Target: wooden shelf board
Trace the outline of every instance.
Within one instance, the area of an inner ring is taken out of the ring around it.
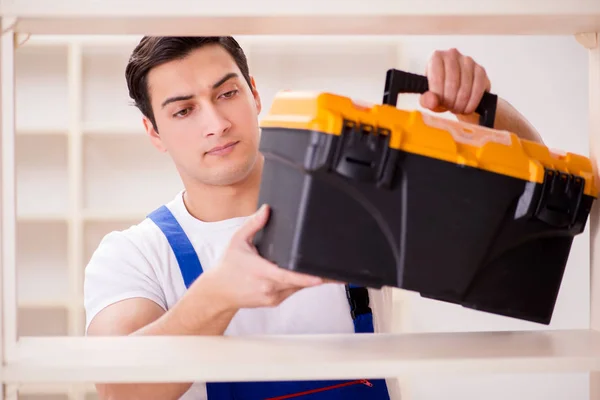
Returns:
[[[600,333],[586,330],[569,331],[507,332],[364,335],[339,335],[220,337],[79,337],[21,338],[16,346],[16,359],[8,361],[3,372],[6,382],[75,382],[232,381],[274,380],[397,377],[405,375],[423,376],[427,374],[570,372],[586,372],[598,370],[600,366]],[[161,353],[148,352],[148,348],[161,348]]]
[[[113,138],[121,136],[126,136],[147,137],[141,122],[137,125],[134,126],[130,125],[117,126],[119,125],[88,124],[84,124],[82,131],[84,135],[89,136]]]
[[[58,136],[60,137],[68,135],[68,127],[61,128],[61,127],[40,126],[38,127],[32,126],[30,127],[18,127],[16,130],[16,134],[26,136],[24,135],[31,136]]]
[[[107,211],[99,210],[84,210],[83,215],[84,221],[89,222],[132,222],[137,223],[145,218],[145,214],[131,210],[133,211],[116,211],[114,212],[106,210]]]
[[[24,384],[18,385],[18,390],[21,395],[32,395],[67,394],[71,389],[75,389],[85,394],[92,394],[96,392],[95,387],[89,384],[80,385],[76,385],[68,383],[50,383],[48,384]]]
[[[300,2],[280,2],[273,0],[250,2],[243,0],[215,3],[208,7],[203,3],[192,0],[179,0],[176,7],[162,0],[145,2],[142,8],[137,0],[112,0],[96,1],[64,0],[58,3],[41,0],[21,0],[3,5],[3,14],[17,17],[16,31],[26,33],[70,34],[75,33],[106,34],[152,34],[156,35],[175,34],[310,34],[570,34],[600,30],[600,2],[593,0],[574,0],[570,3],[562,1],[550,2],[543,0],[499,0],[474,3],[468,0],[458,0],[450,2],[444,0],[398,1],[374,0],[367,2],[356,0],[331,0],[327,1],[307,0]]]
[[[36,300],[27,299],[23,300],[18,299],[18,309],[25,310],[48,310],[69,309],[71,306],[71,302],[67,299],[62,299],[58,297],[54,298],[51,298]]]
[[[53,212],[45,213],[26,212],[22,212],[17,214],[17,220],[20,222],[37,222],[48,223],[63,222],[67,222],[69,217],[67,215],[60,213],[51,213]]]
[[[310,34],[288,35],[249,34],[236,35],[236,39],[241,43],[243,47],[250,46],[273,45],[285,45],[292,44],[305,45],[310,44],[321,45],[325,44],[354,46],[358,44],[363,45],[367,44],[396,46],[403,37],[393,34],[389,35],[375,34],[362,35],[350,34],[334,34],[326,35]],[[79,35],[75,36],[67,34],[38,34],[30,36],[26,34],[18,34],[22,43],[22,48],[30,48],[35,49],[40,48],[65,46],[71,43],[76,43],[82,46],[84,52],[89,49],[101,48],[113,53],[115,57],[122,57],[124,50],[128,54],[140,41],[143,35],[113,34],[97,35],[93,34]]]

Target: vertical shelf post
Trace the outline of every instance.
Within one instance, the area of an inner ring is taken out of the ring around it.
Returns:
[[[15,359],[17,335],[16,252],[16,187],[15,154],[15,82],[14,59],[14,18],[2,18],[2,33],[0,46],[1,96],[2,107],[0,112],[2,120],[0,142],[2,164],[1,169],[2,194],[0,203],[2,207],[1,231],[2,301],[2,347],[3,363],[9,362]]]
[[[70,293],[69,297],[68,324],[68,334],[79,336],[83,334],[83,302],[81,290],[83,267],[83,240],[82,193],[82,130],[81,126],[82,110],[82,53],[81,44],[77,41],[70,41],[68,48],[68,97],[69,119],[68,142],[68,175],[69,185],[68,236],[68,274]]]
[[[3,189],[3,161],[2,152],[0,148],[0,298],[3,298],[3,262],[2,258],[3,236],[2,230],[3,224]],[[6,364],[5,361],[3,347],[4,349],[4,333],[5,325],[4,321],[5,317],[1,306],[0,309],[0,376],[4,375],[2,370]],[[5,395],[9,387],[4,382],[0,382],[0,400],[5,400]],[[3,132],[2,125],[3,123],[2,114],[0,111],[0,147],[3,141]],[[2,93],[4,75],[2,71],[2,65],[0,62],[0,93]],[[0,26],[4,31],[5,25],[5,21],[0,21]],[[3,109],[2,105],[3,101],[2,96],[0,96],[0,110]],[[0,39],[0,55],[2,52],[2,42]]]
[[[18,387],[16,384],[7,384],[9,385],[5,385],[6,389],[4,400],[18,400],[19,395],[18,397],[19,392]]]
[[[68,334],[72,336],[81,336],[84,332],[84,316],[82,288],[83,276],[83,203],[82,186],[83,182],[82,173],[83,166],[82,157],[83,148],[82,139],[82,44],[77,40],[70,40],[68,44],[68,106],[69,118],[68,141],[68,182],[69,197],[68,220],[68,255],[67,262],[69,286],[68,321]],[[71,385],[68,390],[68,400],[84,400],[85,392],[77,385]]]
[[[594,165],[594,173],[597,180],[599,176],[600,162],[600,37],[598,32],[576,34],[577,41],[589,51],[589,126],[590,156]],[[590,329],[594,331],[600,331],[600,204],[596,202],[589,217],[590,229]],[[590,375],[590,399],[600,398],[600,373],[593,371]]]
[[[594,163],[595,173],[596,177],[599,177],[600,161],[600,46],[598,33],[587,34],[584,39],[580,35],[579,40],[589,51],[589,98],[590,150],[591,157]],[[600,220],[600,211],[597,203],[590,216],[591,240],[590,256],[591,280],[591,329],[600,331]]]

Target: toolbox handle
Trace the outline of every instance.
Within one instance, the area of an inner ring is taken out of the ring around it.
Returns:
[[[417,93],[422,94],[429,91],[428,78],[422,75],[411,73],[396,69],[388,69],[386,76],[385,87],[383,99],[383,104],[397,106],[398,93]],[[479,124],[493,129],[494,125],[497,103],[497,95],[493,94],[489,92],[485,92],[479,104],[476,109],[476,113],[480,114]]]

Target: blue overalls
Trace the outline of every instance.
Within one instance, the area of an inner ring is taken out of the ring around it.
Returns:
[[[311,400],[390,400],[384,378],[374,380],[345,380],[311,381],[239,382],[229,382],[207,383],[207,390],[208,400],[279,400],[288,399]],[[147,216],[164,232],[179,265],[187,289],[203,271],[199,258],[187,236],[176,219],[166,206],[162,206]],[[368,305],[368,293],[366,288],[347,285],[346,289],[351,308],[356,333],[372,333],[374,330],[371,310]]]

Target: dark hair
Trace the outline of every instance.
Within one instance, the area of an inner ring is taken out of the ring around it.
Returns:
[[[232,57],[237,65],[246,81],[251,85],[247,60],[244,51],[233,37],[226,36],[166,37],[144,36],[134,50],[129,59],[125,72],[129,95],[133,100],[135,105],[152,123],[155,129],[157,129],[148,91],[147,80],[147,74],[153,68],[163,63],[186,57],[190,52],[202,46],[213,44],[222,46]]]

